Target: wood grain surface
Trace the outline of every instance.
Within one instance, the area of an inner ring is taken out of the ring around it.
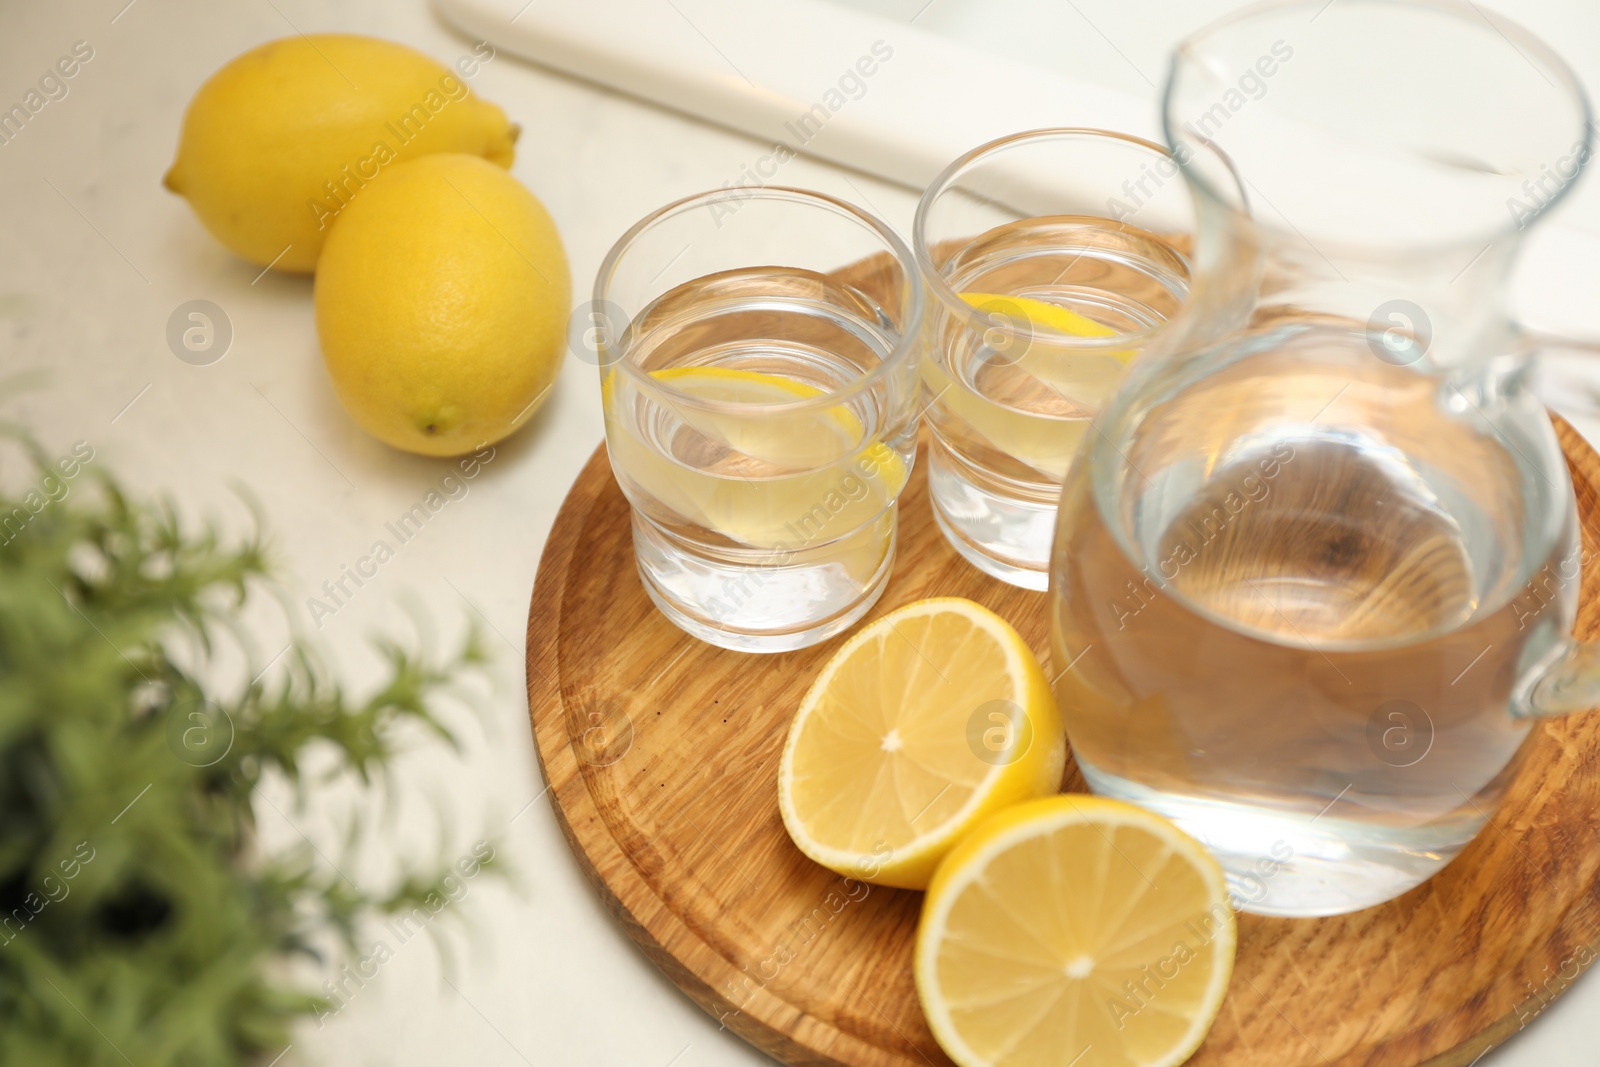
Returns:
[[[851,884],[804,858],[785,836],[776,802],[776,771],[785,730],[805,688],[844,636],[805,651],[759,657],[712,648],[675,629],[649,602],[634,568],[628,511],[601,448],[587,464],[558,516],[538,571],[527,635],[528,688],[537,751],[559,820],[579,865],[627,932],[674,983],[727,1028],[785,1064],[902,1067],[949,1064],[925,1028],[912,983],[912,942],[922,894]],[[1462,1067],[1533,1020],[1593,958],[1600,932],[1600,716],[1593,713],[1542,723],[1518,780],[1491,825],[1437,877],[1389,904],[1347,916],[1308,921],[1241,916],[1237,967],[1219,1020],[1191,1064],[1197,1067]],[[887,592],[867,620],[922,596],[963,595],[989,606],[1013,622],[1044,660],[1048,649],[1045,595],[1011,588],[980,574],[954,554],[934,527],[921,463],[902,500],[898,559]],[[1557,420],[1584,521],[1585,564],[1577,635],[1592,640],[1600,626],[1600,517],[1600,460],[1575,431]],[[1084,788],[1073,767],[1068,788]]]

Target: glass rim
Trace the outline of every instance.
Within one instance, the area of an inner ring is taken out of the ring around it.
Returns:
[[[932,206],[939,197],[950,191],[958,178],[972,166],[1001,151],[1023,143],[1068,140],[1116,141],[1146,151],[1180,166],[1174,154],[1160,144],[1132,134],[1100,128],[1063,126],[1037,128],[1014,133],[985,142],[956,158],[935,177],[922,194],[913,219],[912,242],[920,274],[944,310],[962,323],[963,328],[979,333],[998,328],[1015,327],[968,303],[951,287],[932,260],[932,246],[927,234]],[[1062,349],[1062,354],[1114,351],[1147,344],[1173,320],[1169,318],[1140,330],[1092,338],[1064,333],[1030,322],[1026,332],[1030,338],[1043,338],[1050,346]]]
[[[1443,250],[1499,242],[1520,232],[1545,215],[1568,195],[1595,152],[1595,117],[1587,91],[1571,66],[1540,38],[1512,19],[1466,0],[1338,0],[1346,5],[1358,3],[1376,7],[1420,9],[1485,26],[1498,34],[1513,51],[1521,54],[1542,75],[1553,75],[1580,113],[1579,137],[1574,143],[1582,146],[1582,161],[1572,175],[1521,226],[1514,223],[1432,244],[1416,244],[1411,251],[1424,256]],[[1197,53],[1216,34],[1269,13],[1302,8],[1326,8],[1326,0],[1258,0],[1230,12],[1179,41],[1172,52],[1160,98],[1161,132],[1177,159],[1176,145],[1193,143],[1209,148],[1226,161],[1229,157],[1223,147],[1210,140],[1177,139],[1173,121],[1173,101],[1180,70],[1194,61]],[[1231,202],[1203,173],[1180,162],[1186,178],[1195,192],[1233,215],[1247,217],[1258,230],[1280,236],[1288,236],[1293,230],[1267,222],[1249,210],[1248,198],[1242,195],[1238,204]],[[1353,259],[1375,251],[1365,244],[1344,244],[1323,234],[1318,241]],[[1392,256],[1392,249],[1378,249],[1378,255]]]
[[[597,270],[591,298],[596,309],[614,305],[607,295],[617,265],[641,235],[661,221],[731,198],[741,204],[752,199],[792,203],[830,210],[854,222],[876,235],[885,246],[883,250],[899,263],[906,278],[904,303],[906,323],[898,329],[895,346],[874,366],[840,388],[791,401],[771,403],[706,399],[665,383],[629,362],[620,348],[608,362],[606,354],[619,346],[621,335],[604,330],[595,347],[601,372],[619,369],[636,388],[669,407],[683,406],[706,411],[752,415],[762,413],[788,414],[827,410],[844,404],[872,388],[913,356],[919,343],[925,306],[914,255],[896,231],[873,213],[830,194],[788,186],[770,185],[743,189],[720,188],[686,196],[663,205],[637,221],[612,245]]]

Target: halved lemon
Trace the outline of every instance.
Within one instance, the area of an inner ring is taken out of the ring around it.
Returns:
[[[1125,803],[1084,795],[1061,795],[1014,806],[978,826],[942,861],[925,900],[915,951],[915,982],[930,1029],[959,1067],[1026,1067],[1073,1064],[1077,1067],[1175,1067],[1195,1052],[1215,1019],[1231,976],[1236,944],[1235,921],[1221,868],[1204,847],[1161,817]]]
[[[888,886],[924,888],[939,860],[965,832],[995,810],[1058,789],[1065,759],[1065,732],[1042,669],[1021,636],[999,616],[968,599],[936,598],[905,605],[862,629],[837,651],[808,691],[791,726],[780,764],[779,801],[786,828],[798,847],[814,861],[847,876]]]

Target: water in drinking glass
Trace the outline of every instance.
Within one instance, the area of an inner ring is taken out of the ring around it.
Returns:
[[[1062,128],[1032,131],[986,144],[955,161],[924,193],[914,222],[914,239],[929,299],[922,369],[929,434],[929,485],[934,514],[948,542],[976,568],[1024,588],[1045,589],[1057,498],[1068,466],[1089,425],[1136,358],[1181,307],[1188,293],[1189,264],[1181,249],[1189,243],[1192,210],[1174,159],[1156,144],[1108,131]]]
[[[635,543],[649,592],[670,616],[691,612],[694,625],[748,634],[784,634],[802,623],[815,627],[849,615],[882,585],[892,560],[896,503],[913,461],[914,423],[893,408],[888,388],[857,388],[857,383],[893,353],[899,341],[887,314],[869,295],[825,275],[796,268],[748,267],[692,280],[667,291],[636,316],[622,345],[633,374],[613,366],[603,376],[603,398],[612,466],[634,509]]]
[[[950,288],[988,322],[943,315],[930,329],[931,343],[922,363],[931,441],[929,478],[937,519],[957,547],[999,564],[1016,583],[1042,589],[1061,484],[1089,420],[1113,390],[1146,337],[1179,307],[1187,288],[1184,257],[1162,237],[1107,218],[1060,216],[1026,219],[998,227],[963,246],[944,267]]]
[[[599,266],[590,316],[594,357],[600,369],[608,453],[619,486],[630,504],[635,557],[643,589],[670,622],[702,641],[743,652],[779,652],[808,647],[842,631],[867,612],[885,589],[893,564],[899,498],[915,459],[917,376],[915,359],[923,312],[922,292],[912,251],[883,221],[837,198],[804,190],[767,186],[689,196],[654,211],[624,234]]]

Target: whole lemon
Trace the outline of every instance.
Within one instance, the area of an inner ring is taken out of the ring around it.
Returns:
[[[290,271],[313,271],[331,223],[381,172],[404,160],[442,151],[468,153],[509,168],[518,131],[499,108],[476,97],[452,71],[408,47],[358,35],[328,34],[290,37],[264,44],[229,61],[199,89],[186,111],[175,161],[163,180],[167,188],[186,198],[208,231],[230,250],[256,263]]]
[[[539,201],[505,170],[474,156],[440,153],[390,167],[346,209],[325,243],[314,286],[316,324],[326,366],[342,404],[363,428],[395,448],[430,455],[457,455],[501,439],[522,424],[541,403],[561,368],[571,294],[568,266],[556,227]]]

